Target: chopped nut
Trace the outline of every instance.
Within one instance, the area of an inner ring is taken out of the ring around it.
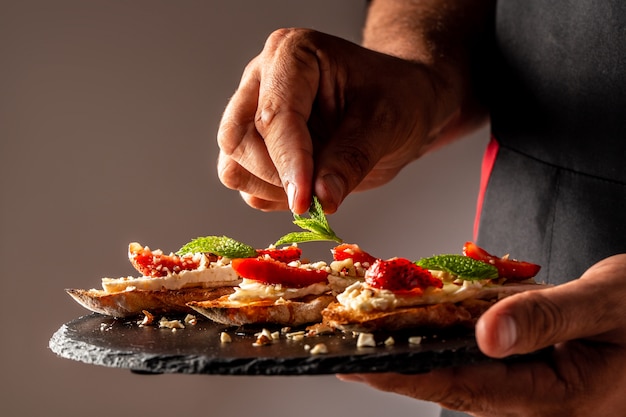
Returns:
[[[326,354],[328,353],[328,349],[326,345],[323,343],[318,343],[310,350],[310,354],[315,355]]]
[[[168,328],[173,330],[176,329],[184,329],[185,327],[180,320],[168,320],[167,318],[163,317],[159,322],[159,328]]]
[[[188,313],[184,319],[184,323],[190,325],[195,325],[197,324],[197,320],[196,316]]]
[[[144,318],[137,324],[142,325],[149,325],[153,324],[154,320],[154,315],[150,313],[150,312],[146,310],[142,310],[143,315],[144,313]]]
[[[300,341],[304,339],[305,335],[305,332],[303,331],[297,331],[295,332],[287,333],[285,334],[286,338],[292,340],[296,341]]]
[[[232,342],[232,338],[231,337],[228,333],[224,332],[221,332],[220,335],[220,342],[223,343],[228,343]]]
[[[373,334],[369,333],[361,333],[358,335],[357,342],[357,347],[375,347],[376,345],[375,339]]]
[[[265,346],[271,344],[272,342],[271,338],[264,334],[260,334],[257,339],[253,344],[253,346]]]
[[[272,335],[271,331],[265,328],[263,328],[261,332],[255,333],[255,335],[257,338],[261,336],[264,336],[271,340],[272,336]]]
[[[413,336],[408,338],[408,343],[410,344],[417,345],[421,344],[422,340],[422,337],[420,336]]]
[[[391,336],[387,338],[384,343],[387,346],[393,346],[395,344],[395,340]]]
[[[327,334],[332,333],[334,332],[334,328],[331,327],[326,324],[322,323],[317,323],[306,328],[307,333],[306,334],[307,337],[311,337],[323,334]]]

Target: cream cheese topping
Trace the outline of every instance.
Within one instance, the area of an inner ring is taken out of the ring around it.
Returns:
[[[444,284],[443,288],[439,288],[431,287],[427,289],[420,295],[413,295],[397,294],[389,290],[373,288],[363,282],[357,282],[351,285],[342,293],[337,295],[337,301],[348,309],[368,312],[371,311],[387,311],[399,307],[415,306],[447,302],[456,303],[472,297],[476,297],[482,290],[485,285],[479,281],[464,281],[459,284],[449,282]]]
[[[288,287],[278,284],[268,284],[244,278],[241,282],[238,287],[235,287],[235,292],[229,296],[229,301],[240,302],[248,302],[262,300],[272,300],[276,301],[280,299],[286,300],[303,297],[307,295],[320,295],[330,290],[329,285],[325,282],[316,283],[302,288],[296,288]]]
[[[184,288],[197,287],[201,287],[206,288],[224,286],[235,286],[240,281],[240,277],[235,272],[230,265],[213,263],[207,264],[202,263],[198,269],[192,270],[185,270],[175,273],[170,273],[163,277],[150,277],[146,276],[138,277],[102,278],[102,287],[107,293],[126,291],[136,289],[154,291],[165,289],[170,290],[176,290]]]

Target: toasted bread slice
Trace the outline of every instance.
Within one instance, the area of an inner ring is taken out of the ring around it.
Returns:
[[[373,311],[369,312],[349,310],[337,302],[333,302],[322,312],[323,322],[331,327],[345,331],[362,332],[392,332],[413,329],[447,329],[453,327],[473,327],[478,317],[492,305],[495,301],[471,299],[456,303],[449,302],[436,304],[398,308],[388,311]]]
[[[320,295],[310,295],[300,298],[288,300],[262,300],[244,303],[230,301],[227,295],[214,300],[189,302],[188,306],[215,322],[231,326],[239,326],[251,324],[272,324],[295,327],[310,323],[320,322],[322,318],[321,313],[334,299],[333,295],[324,294]]]
[[[409,299],[403,305],[388,309],[378,309],[374,308],[360,309],[349,308],[336,301],[330,304],[322,313],[324,323],[331,327],[345,331],[368,332],[389,332],[421,328],[437,330],[458,327],[465,327],[472,328],[480,316],[492,305],[503,298],[522,292],[543,289],[551,285],[526,282],[509,285],[496,285],[485,287],[474,293],[463,292],[465,295],[474,294],[470,297],[460,300],[454,300],[454,296],[444,294],[441,299],[436,299],[430,294],[431,302],[421,304],[418,296],[414,303]],[[360,292],[360,287],[356,286],[355,290]],[[340,294],[337,299],[342,302]]]
[[[214,299],[233,292],[233,286],[228,287],[202,288],[190,288],[175,290],[165,290],[155,291],[135,289],[110,293],[103,290],[92,289],[88,290],[80,289],[66,289],[66,291],[73,299],[86,308],[94,312],[115,317],[128,317],[141,314],[144,309],[153,314],[173,314],[194,312],[186,304],[192,301],[200,301]]]

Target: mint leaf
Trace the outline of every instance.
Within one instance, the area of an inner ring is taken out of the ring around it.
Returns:
[[[420,259],[416,264],[424,268],[432,270],[439,270],[447,272],[466,280],[470,280],[493,279],[498,277],[498,271],[496,267],[490,264],[480,261],[478,261],[463,255],[437,255],[432,257]]]
[[[306,231],[304,232],[292,232],[280,238],[275,244],[276,246],[285,244],[298,243],[312,241],[333,241],[341,243],[342,239],[338,237],[330,227],[322,208],[321,204],[315,195],[308,213],[310,217],[306,217],[294,214],[294,218],[293,223]]]
[[[298,243],[315,241],[328,240],[319,234],[312,232],[292,232],[280,238],[275,244],[276,247],[280,245]]]
[[[324,235],[328,234],[328,230],[314,220],[306,218],[304,218],[297,216],[293,222],[296,225],[303,229],[315,234]]]
[[[186,244],[177,251],[176,254],[181,255],[192,253],[210,253],[229,258],[242,258],[253,257],[257,255],[256,249],[253,247],[235,240],[226,236],[208,236],[204,237],[199,237]]]
[[[331,230],[324,213],[321,204],[316,196],[314,196],[309,212],[310,217],[318,223],[322,227],[326,230],[330,231]]]

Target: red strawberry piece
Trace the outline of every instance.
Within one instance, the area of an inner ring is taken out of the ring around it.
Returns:
[[[264,256],[266,255],[275,260],[282,262],[288,263],[297,260],[299,260],[302,254],[302,250],[296,246],[293,245],[282,248],[275,248],[257,249],[257,256]]]
[[[333,255],[333,259],[337,261],[341,261],[352,257],[354,263],[358,262],[362,264],[367,263],[371,266],[376,260],[376,258],[360,248],[357,244],[342,244],[333,248],[331,251]]]
[[[259,258],[243,258],[233,259],[231,264],[233,269],[239,276],[267,284],[279,284],[294,288],[302,288],[314,284],[327,281],[328,272],[324,270],[312,269],[307,269],[291,266],[283,262],[272,259],[257,257]]]
[[[429,271],[404,258],[392,258],[388,260],[378,260],[366,271],[365,278],[366,283],[375,288],[393,291],[409,291],[417,288],[422,289],[433,287],[441,288],[443,285],[442,281],[432,276]]]
[[[132,265],[141,273],[145,276],[154,277],[161,277],[166,276],[170,273],[177,273],[183,270],[193,270],[199,268],[199,260],[190,255],[180,256],[173,254],[165,254],[160,250],[151,251],[147,246],[145,248],[138,243],[134,242],[129,244],[129,259]]]

